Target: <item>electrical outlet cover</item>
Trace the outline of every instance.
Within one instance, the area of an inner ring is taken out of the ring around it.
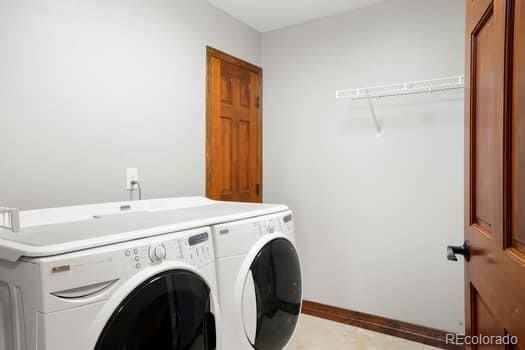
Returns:
[[[138,181],[138,168],[127,168],[126,171],[126,190],[130,191],[133,187],[131,183],[133,181]]]

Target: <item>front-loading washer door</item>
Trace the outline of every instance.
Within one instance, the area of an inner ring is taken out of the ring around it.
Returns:
[[[98,341],[95,350],[211,350],[216,348],[215,320],[210,310],[210,289],[204,280],[194,273],[183,270],[175,270],[161,273],[149,279],[134,290],[120,305],[109,320]]]
[[[267,243],[259,252],[251,265],[250,272],[246,279],[244,284],[242,308],[245,331],[247,338],[254,348],[258,350],[280,350],[288,343],[295,329],[300,312],[302,293],[302,286],[300,264],[297,253],[291,242],[286,239],[278,238]]]

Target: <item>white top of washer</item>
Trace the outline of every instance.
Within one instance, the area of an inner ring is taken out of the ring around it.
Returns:
[[[21,231],[16,233],[0,228],[0,259],[14,262],[23,257],[38,257],[55,255],[162,234],[260,216],[288,210],[285,205],[213,201],[203,197],[183,197],[129,202],[121,202],[26,211],[21,212]],[[0,215],[0,226],[3,220]]]

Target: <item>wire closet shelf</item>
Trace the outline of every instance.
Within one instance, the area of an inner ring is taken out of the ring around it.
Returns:
[[[429,93],[452,90],[464,89],[464,75],[458,76],[448,77],[428,80],[414,81],[395,84],[371,87],[340,90],[336,90],[336,99],[367,100],[373,122],[377,132],[377,136],[381,136],[383,124],[378,118],[374,109],[373,100],[381,98],[407,95]]]
[[[448,77],[428,80],[414,81],[388,85],[352,89],[338,90],[336,92],[336,98],[338,99],[349,98],[354,100],[365,99],[371,99],[395,96],[436,92],[440,91],[464,89],[464,75],[460,75],[458,76]]]

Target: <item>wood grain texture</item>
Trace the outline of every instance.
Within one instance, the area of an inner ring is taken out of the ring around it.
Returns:
[[[512,101],[508,104],[512,107],[512,112],[509,125],[507,127],[508,134],[510,141],[508,150],[509,154],[507,158],[509,167],[511,193],[509,213],[511,217],[509,221],[510,227],[512,234],[508,241],[508,245],[514,247],[524,254],[525,252],[525,211],[525,119],[523,115],[525,111],[525,72],[525,5],[523,1],[516,1],[514,10],[512,14],[513,20],[512,32],[510,35],[514,38],[512,47],[512,51],[508,53],[512,58],[512,69],[510,78],[512,86]]]
[[[495,158],[497,155],[493,146],[496,140],[497,134],[498,113],[495,99],[491,98],[497,88],[494,74],[484,74],[488,71],[494,71],[498,63],[494,54],[487,54],[495,44],[495,21],[493,11],[488,11],[484,15],[472,37],[472,43],[473,73],[476,78],[473,88],[475,97],[472,104],[472,133],[473,137],[472,146],[473,167],[472,216],[473,223],[483,228],[488,234],[492,234],[494,206],[496,197],[493,172],[497,171],[494,167]]]
[[[445,339],[447,332],[413,324],[359,312],[344,309],[336,307],[305,300],[303,303],[302,313],[326,319],[377,332],[425,344],[444,349],[463,349],[461,346],[447,345]]]
[[[254,65],[207,46],[207,79],[206,120],[206,194],[209,198],[221,200],[256,202],[262,202],[262,109],[260,105],[262,90],[262,69]]]
[[[524,32],[525,14],[523,0],[466,0],[466,30],[465,161],[465,238],[471,244],[471,259],[465,265],[466,334],[502,336],[506,334],[525,339],[525,255],[522,244],[525,212],[525,191],[522,187],[525,180],[525,154],[523,138],[525,118],[524,59],[525,41]],[[481,348],[508,349],[504,346],[480,347]]]

